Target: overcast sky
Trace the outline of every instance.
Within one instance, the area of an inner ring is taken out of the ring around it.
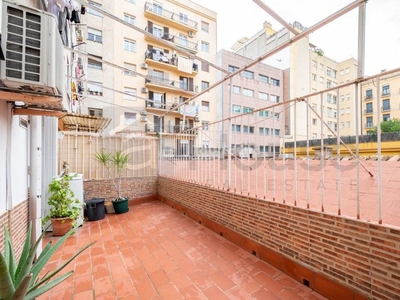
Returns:
[[[366,49],[366,75],[372,75],[379,72],[383,69],[391,69],[400,67],[400,0],[369,0],[367,4]],[[217,34],[218,48],[229,50],[237,40],[243,37],[249,38],[262,29],[263,21],[269,21],[272,25],[273,29],[278,30],[283,27],[254,2],[250,0],[191,0],[217,13],[218,23],[218,30]],[[357,53],[358,9],[355,9],[319,30],[310,35],[310,42],[322,49],[326,56],[338,61],[353,57],[357,59]],[[261,0],[278,14],[287,22],[291,23],[297,21],[306,27],[310,27],[319,21],[354,1],[348,0]]]

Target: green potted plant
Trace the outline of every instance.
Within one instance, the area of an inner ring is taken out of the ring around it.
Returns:
[[[70,181],[74,177],[65,172],[61,177],[54,177],[48,187],[48,204],[50,207],[50,211],[48,215],[43,218],[43,224],[49,221],[51,221],[54,236],[61,236],[67,233],[71,228],[76,226],[76,221],[82,213],[82,207],[79,201],[75,196],[74,193],[70,187]]]
[[[74,254],[60,266],[54,270],[48,272],[41,277],[40,274],[53,254],[54,254],[70,235],[74,233],[75,229],[72,229],[57,241],[54,245],[50,242],[45,246],[39,256],[36,255],[38,249],[46,231],[44,231],[37,241],[31,241],[32,225],[30,222],[21,255],[17,261],[9,232],[4,225],[4,253],[0,253],[0,299],[7,300],[33,300],[62,282],[73,274],[73,271],[70,271],[57,277],[61,270],[63,269],[81,253],[95,243],[91,243],[84,247]]]
[[[94,158],[100,163],[104,166],[108,173],[108,175],[112,182],[114,189],[116,190],[117,196],[111,201],[113,205],[115,213],[119,214],[127,212],[129,210],[128,203],[129,197],[121,197],[122,171],[127,168],[129,160],[129,155],[120,150],[117,150],[113,152],[107,152],[103,149],[100,151],[95,153]]]

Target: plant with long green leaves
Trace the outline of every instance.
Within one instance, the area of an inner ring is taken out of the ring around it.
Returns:
[[[94,154],[94,158],[103,165],[106,169],[115,189],[117,193],[117,198],[113,201],[117,201],[123,199],[121,196],[122,171],[128,167],[129,160],[129,155],[120,150],[117,150],[113,152],[107,152],[103,149]],[[115,169],[116,176],[113,175],[112,169]]]
[[[6,226],[4,226],[5,237],[4,244],[4,254],[0,252],[0,299],[5,300],[29,300],[34,299],[53,288],[64,280],[73,275],[73,271],[71,271],[56,277],[62,270],[82,252],[95,243],[91,243],[79,250],[62,265],[58,268],[45,274],[39,278],[40,273],[46,265],[51,257],[66,240],[71,235],[75,232],[75,227],[57,241],[53,247],[51,240],[44,248],[39,256],[35,261],[37,251],[44,236],[45,230],[33,245],[32,243],[32,223],[30,223],[27,234],[19,261],[17,262],[14,248],[13,248],[9,232]]]

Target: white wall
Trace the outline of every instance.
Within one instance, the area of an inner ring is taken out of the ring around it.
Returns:
[[[7,106],[6,102],[0,102],[0,158],[1,156],[0,163],[0,215],[6,211],[6,158],[7,136]]]

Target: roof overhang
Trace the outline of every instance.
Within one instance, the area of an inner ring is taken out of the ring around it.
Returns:
[[[72,113],[69,113],[59,118],[59,130],[63,131],[67,131],[76,130],[82,132],[94,132],[99,133],[103,131],[107,127],[111,121],[111,119],[103,117]]]

